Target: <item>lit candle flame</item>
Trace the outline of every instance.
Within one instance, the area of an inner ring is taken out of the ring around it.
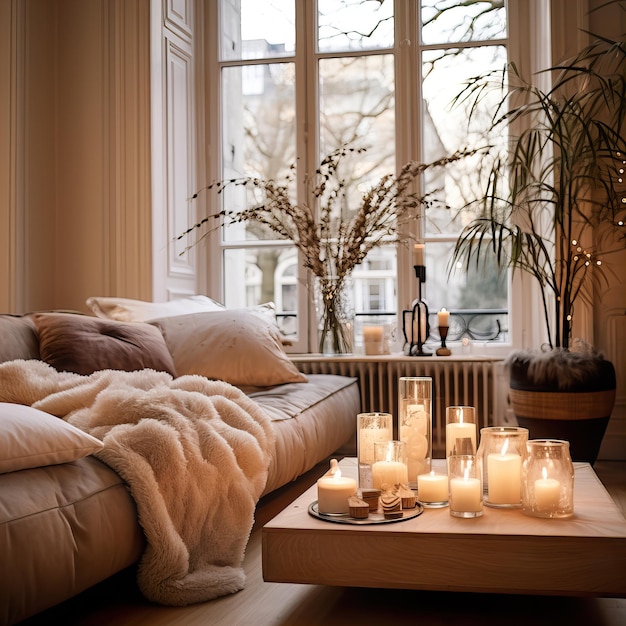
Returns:
[[[547,471],[546,467],[543,467],[542,470],[542,476],[545,481],[547,478]]]

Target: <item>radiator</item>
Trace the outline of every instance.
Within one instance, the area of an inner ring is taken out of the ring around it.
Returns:
[[[432,441],[434,458],[445,457],[445,422],[446,406],[467,405],[476,407],[479,428],[495,424],[494,413],[496,404],[494,366],[495,361],[487,358],[468,360],[434,359],[420,359],[393,356],[372,358],[355,356],[339,357],[308,356],[292,358],[298,369],[306,374],[334,374],[358,378],[361,397],[362,412],[390,412],[394,417],[394,429],[397,416],[398,394],[398,379],[402,376],[427,376],[433,379],[433,432]]]

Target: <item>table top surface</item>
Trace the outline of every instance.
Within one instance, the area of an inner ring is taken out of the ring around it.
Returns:
[[[383,533],[406,534],[415,533],[517,536],[553,536],[626,538],[626,520],[593,470],[589,463],[574,463],[575,470],[574,489],[574,516],[570,519],[547,519],[534,517],[523,514],[520,508],[503,509],[484,506],[484,513],[481,517],[465,519],[451,516],[448,507],[436,509],[428,508],[419,516],[408,520],[389,524],[338,524],[313,517],[308,512],[308,507],[317,497],[317,486],[313,485],[290,505],[264,526],[264,532],[279,532],[283,530],[316,530],[321,533],[334,532]],[[342,474],[357,479],[357,459],[345,458],[340,463]],[[434,459],[433,468],[436,472],[445,473],[445,459]]]

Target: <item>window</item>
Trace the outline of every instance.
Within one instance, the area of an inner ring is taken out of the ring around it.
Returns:
[[[467,126],[468,111],[450,104],[465,80],[507,63],[510,42],[507,35],[508,3],[500,1],[422,0],[266,0],[218,0],[218,19],[210,23],[208,40],[218,44],[216,60],[209,68],[211,93],[209,117],[218,117],[220,160],[209,158],[211,180],[253,176],[282,179],[296,162],[299,180],[290,190],[296,198],[305,172],[313,172],[322,157],[344,143],[367,148],[346,173],[350,204],[358,201],[365,190],[385,174],[393,173],[408,160],[431,161],[483,140],[490,111],[474,117],[475,125]],[[422,290],[430,309],[433,345],[437,342],[436,313],[443,306],[453,312],[451,334],[503,344],[510,340],[509,279],[494,268],[476,275],[448,271],[448,260],[457,235],[470,216],[461,209],[471,194],[480,163],[470,159],[435,176],[427,176],[417,183],[436,200],[411,227],[413,237],[425,243],[427,279]],[[217,264],[221,294],[227,306],[248,306],[267,301],[275,302],[284,332],[292,338],[294,351],[304,352],[315,346],[312,304],[307,291],[307,278],[294,246],[255,224],[239,222],[212,233],[210,264]],[[353,274],[358,327],[364,323],[385,319],[397,326],[418,291],[409,248],[391,243],[374,250]],[[245,207],[255,200],[244,187],[227,189],[218,199],[228,208]]]

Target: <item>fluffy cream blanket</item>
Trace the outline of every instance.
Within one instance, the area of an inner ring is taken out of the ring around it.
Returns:
[[[133,372],[105,370],[86,376],[58,372],[43,362],[18,360],[0,364],[0,401],[26,404],[60,417],[103,441],[104,448],[96,455],[125,479],[135,500],[147,543],[138,568],[138,583],[143,594],[149,599],[163,604],[180,606],[212,599],[242,589],[245,583],[242,561],[254,519],[255,506],[264,488],[274,441],[269,418],[251,399],[231,385],[197,376],[184,376],[174,379],[169,374],[148,370]]]

